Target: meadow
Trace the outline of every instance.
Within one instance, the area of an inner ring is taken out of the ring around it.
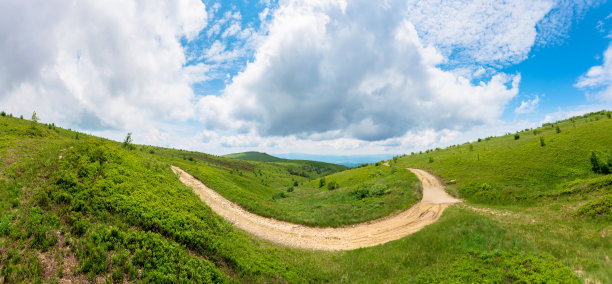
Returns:
[[[309,170],[297,175],[283,165],[240,160],[187,151],[120,143],[60,128],[3,115],[0,119],[0,279],[4,282],[57,282],[63,278],[80,281],[207,282],[417,282],[545,282],[576,283],[587,280],[612,282],[609,258],[612,253],[609,199],[612,177],[593,171],[590,156],[593,151],[603,163],[611,146],[612,120],[604,113],[597,113],[519,133],[519,140],[512,134],[453,147],[399,157],[386,166],[380,163],[350,170],[333,169],[331,174]],[[170,164],[183,168],[223,195],[254,213],[311,225],[337,225],[377,218],[409,206],[419,198],[419,188],[414,176],[402,167],[416,167],[426,169],[442,177],[448,184],[448,191],[464,199],[465,203],[448,208],[439,221],[412,235],[382,245],[354,250],[333,252],[290,249],[251,237],[216,215],[170,171]],[[347,208],[360,208],[344,217],[329,217]]]

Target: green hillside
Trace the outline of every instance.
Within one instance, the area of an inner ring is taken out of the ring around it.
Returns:
[[[471,143],[402,156],[398,160],[398,165],[427,169],[446,181],[448,192],[464,199],[466,204],[479,210],[497,210],[489,214],[491,218],[499,222],[511,232],[524,235],[531,240],[537,249],[546,251],[588,279],[599,279],[603,283],[612,282],[612,268],[609,261],[612,250],[612,175],[594,172],[592,160],[595,155],[598,164],[612,164],[612,112],[604,111],[585,115],[498,137],[483,138]]]
[[[278,161],[282,161],[283,159],[269,155],[266,153],[252,151],[248,151],[250,152],[235,153],[224,155],[224,157],[243,160],[252,161],[273,162]]]
[[[272,162],[279,161],[283,161],[283,159],[269,155],[266,153],[252,151],[248,151],[250,152],[235,153],[224,155],[224,157],[243,160],[251,161]]]
[[[611,176],[592,171],[591,151],[602,164],[610,156],[612,120],[605,112],[562,122],[533,131],[520,132],[516,141],[513,134],[458,146],[400,157],[386,166],[381,164],[326,174],[312,163],[310,167],[290,162],[253,162],[195,152],[121,143],[4,115],[0,119],[0,282],[58,282],[62,280],[107,282],[279,282],[302,283],[306,282],[395,283],[467,282],[524,283],[541,282],[575,283],[586,281],[612,282],[610,259],[612,255],[610,212]],[[440,220],[416,233],[382,245],[349,251],[326,252],[285,248],[247,235],[214,213],[170,171],[170,165],[179,166],[251,212],[310,225],[340,225],[374,219],[409,206],[419,199],[419,187],[413,174],[401,168],[407,166],[427,169],[442,177],[448,184],[448,191],[467,200],[446,210]],[[541,146],[539,136],[544,136],[545,145]]]

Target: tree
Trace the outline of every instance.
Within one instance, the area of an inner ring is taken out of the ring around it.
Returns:
[[[320,179],[319,186],[321,189],[324,185],[325,187],[326,182],[324,177],[323,177]]]
[[[540,136],[540,143],[543,148],[545,145],[546,145],[544,139],[544,137],[542,136]]]
[[[133,142],[132,139],[132,134],[133,133],[129,132],[126,137],[123,143],[123,146],[127,148],[131,148],[130,149],[133,147],[132,142]]]
[[[34,128],[35,128],[36,123],[40,120],[39,119],[37,116],[35,111],[34,111],[31,118],[31,127]]]
[[[559,126],[557,124],[556,129],[556,133],[560,133],[561,131]]]

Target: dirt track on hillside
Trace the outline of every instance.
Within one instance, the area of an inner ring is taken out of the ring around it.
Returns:
[[[459,201],[446,194],[441,183],[432,175],[422,170],[416,169],[410,169],[421,181],[423,185],[423,199],[413,206],[404,211],[375,220],[350,226],[333,228],[329,227],[311,227],[263,217],[246,211],[236,204],[226,199],[180,168],[172,166],[172,170],[179,175],[180,181],[193,188],[194,192],[216,213],[240,229],[258,237],[279,244],[295,248],[325,250],[348,250],[382,244],[409,235],[438,220],[445,208]]]

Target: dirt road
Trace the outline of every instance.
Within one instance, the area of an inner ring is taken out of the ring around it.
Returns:
[[[208,206],[219,215],[239,228],[260,238],[283,245],[296,248],[323,250],[348,250],[382,244],[409,235],[438,220],[445,208],[459,201],[446,194],[440,182],[432,175],[424,171],[416,169],[410,169],[421,181],[423,185],[423,199],[415,205],[404,211],[372,221],[344,227],[332,228],[311,227],[277,220],[260,216],[246,211],[239,206],[226,199],[180,168],[172,166],[172,170],[179,175],[180,181],[193,189]]]

